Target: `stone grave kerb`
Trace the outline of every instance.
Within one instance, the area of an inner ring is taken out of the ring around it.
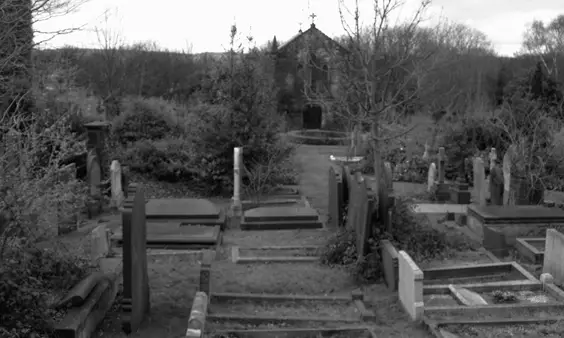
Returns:
[[[129,334],[137,331],[150,310],[150,297],[146,248],[147,233],[145,211],[145,193],[142,184],[131,184],[128,188],[128,197],[124,202],[122,213],[123,251],[123,273],[122,328],[125,333]]]

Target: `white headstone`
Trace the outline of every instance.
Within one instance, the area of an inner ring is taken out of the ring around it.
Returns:
[[[99,197],[101,194],[100,183],[101,185],[101,170],[99,162],[97,156],[93,152],[89,152],[88,155],[87,166],[88,182],[90,186],[90,190],[91,196]]]
[[[112,202],[117,209],[121,208],[124,198],[121,176],[122,176],[121,166],[118,160],[113,160],[110,167],[111,190],[112,196]]]
[[[477,202],[478,205],[486,205],[486,198],[487,186],[485,176],[484,166],[484,162],[482,158],[476,157],[473,162],[474,190],[476,193],[478,199]]]
[[[490,171],[493,168],[495,160],[497,160],[497,153],[496,148],[494,148],[492,147],[489,155],[490,165]]]
[[[511,173],[512,159],[512,148],[510,147],[506,152],[504,155],[503,159],[502,170],[503,168],[504,186],[504,196],[503,200],[505,206],[509,204],[510,190]]]
[[[437,171],[435,163],[434,162],[430,164],[430,165],[428,173],[427,190],[429,193],[433,188],[434,186],[436,181],[436,177]]]

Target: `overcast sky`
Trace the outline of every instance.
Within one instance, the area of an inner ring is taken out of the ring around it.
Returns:
[[[190,46],[192,52],[223,52],[229,43],[229,31],[232,23],[236,22],[241,33],[252,35],[259,46],[276,35],[279,41],[286,41],[296,34],[301,27],[305,30],[311,23],[309,16],[313,11],[317,16],[315,20],[316,26],[331,37],[343,33],[338,8],[338,0],[150,0],[91,0],[76,13],[41,23],[37,29],[44,31],[52,31],[65,28],[84,26],[82,31],[55,38],[49,42],[49,47],[57,47],[65,45],[93,48],[100,47],[95,28],[119,33],[127,43],[153,41],[163,48],[181,51]],[[512,55],[520,48],[522,34],[526,25],[536,19],[547,21],[564,12],[564,0],[435,0],[426,15],[428,25],[443,17],[464,23],[486,33],[501,55]],[[410,16],[417,6],[418,0],[403,0],[406,4],[395,13],[398,21]],[[374,0],[359,0],[361,4],[361,15],[367,24],[371,19],[371,5]],[[108,10],[111,14],[109,23],[105,25],[103,13]],[[343,0],[347,3],[354,3],[354,0]]]

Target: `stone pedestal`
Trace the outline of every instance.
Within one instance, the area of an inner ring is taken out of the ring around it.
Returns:
[[[450,190],[450,186],[448,183],[444,183],[436,182],[437,189],[436,192],[436,197],[439,202],[446,202],[450,200],[451,196]]]
[[[466,183],[458,182],[452,186],[450,190],[450,201],[455,204],[470,204],[471,196],[471,194],[469,190],[469,185]]]

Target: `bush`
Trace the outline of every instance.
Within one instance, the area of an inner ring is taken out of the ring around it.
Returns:
[[[156,99],[147,99],[134,97],[124,101],[124,106],[123,113],[112,122],[112,135],[118,143],[123,145],[143,140],[159,140],[168,137],[179,135],[180,129],[172,116],[173,108],[167,106],[167,102]]]
[[[162,181],[174,183],[193,179],[196,173],[192,168],[191,160],[192,156],[189,152],[191,145],[182,139],[172,139],[168,138],[158,142],[146,140],[138,141],[129,147],[120,155],[115,156],[122,164],[129,165],[130,169],[147,177]]]
[[[330,131],[324,130],[308,130],[304,131],[300,130],[294,130],[296,131],[291,131],[286,134],[289,141],[297,144],[316,145],[347,145],[350,139],[345,132]]]
[[[322,255],[322,262],[329,265],[343,265],[348,267],[352,275],[357,281],[368,282],[378,281],[383,275],[382,265],[380,254],[380,240],[388,239],[400,250],[406,250],[415,261],[422,261],[436,258],[448,254],[451,244],[449,244],[445,235],[431,227],[419,217],[411,211],[410,205],[412,201],[406,198],[397,197],[392,222],[392,232],[388,233],[381,225],[376,223],[372,225],[373,236],[368,241],[369,247],[367,256],[358,257],[354,231],[347,229],[342,230],[328,242]]]

